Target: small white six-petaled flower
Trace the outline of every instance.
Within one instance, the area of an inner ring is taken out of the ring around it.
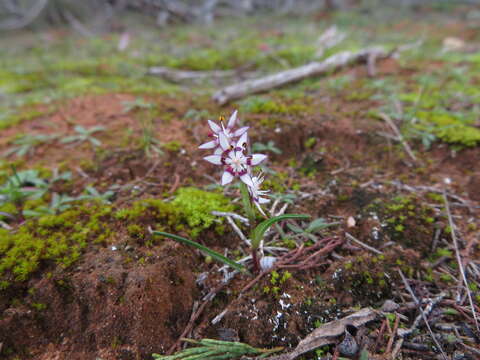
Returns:
[[[222,121],[220,126],[208,119],[209,126],[213,132],[209,135],[214,139],[199,146],[200,149],[214,149],[214,154],[204,157],[205,160],[216,165],[222,166],[224,171],[222,175],[221,185],[225,185],[230,183],[237,177],[247,185],[251,198],[261,213],[265,214],[259,205],[270,201],[264,197],[268,191],[260,190],[260,186],[263,181],[263,176],[254,176],[252,167],[258,165],[268,157],[263,154],[246,154],[248,147],[248,127],[242,127],[235,130],[235,124],[237,120],[237,110],[231,116],[226,127],[225,127]]]
[[[214,149],[214,154],[219,154],[223,151],[220,145],[220,134],[223,134],[230,143],[234,138],[239,137],[247,132],[249,126],[247,126],[234,130],[237,119],[237,109],[230,117],[226,127],[224,126],[223,121],[223,117],[220,118],[220,126],[211,120],[208,120],[208,123],[212,132],[208,135],[214,139],[199,146],[200,149]]]

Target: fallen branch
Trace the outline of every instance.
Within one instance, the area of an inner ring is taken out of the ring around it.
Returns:
[[[254,93],[265,91],[274,88],[278,87],[310,77],[324,74],[333,71],[350,64],[367,61],[369,57],[373,56],[377,59],[388,58],[393,53],[387,53],[383,48],[377,47],[371,47],[356,52],[344,51],[331,56],[321,62],[313,62],[303,66],[284,71],[254,80],[248,80],[243,82],[228,86],[220,90],[213,95],[213,100],[222,105],[234,99],[238,99]]]
[[[236,76],[241,76],[246,78],[251,77],[253,73],[241,73],[237,71],[232,70],[228,70],[222,71],[223,70],[205,71],[198,71],[180,70],[167,67],[152,67],[147,70],[147,75],[153,75],[162,77],[169,81],[176,83],[188,82],[189,81],[200,81],[208,79],[216,80]]]

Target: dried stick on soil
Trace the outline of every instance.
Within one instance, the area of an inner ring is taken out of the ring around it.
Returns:
[[[364,243],[357,239],[353,236],[347,232],[345,232],[345,236],[350,240],[353,241],[359,245],[379,255],[382,255],[383,253],[383,252]]]
[[[448,360],[447,356],[445,354],[441,345],[436,338],[430,326],[427,318],[419,300],[418,300],[408,282],[402,271],[399,269],[398,271],[407,290],[416,304],[420,312],[421,316],[421,317],[425,323],[428,330],[432,339],[437,347],[440,351],[444,360]],[[433,308],[433,304],[432,302],[431,308]]]
[[[232,212],[228,212],[212,211],[211,214],[215,216],[230,217],[234,219],[238,220],[243,223],[247,225],[249,225],[249,220],[246,218],[242,216]]]
[[[398,128],[394,123],[392,119],[386,114],[381,112],[379,115],[390,127],[395,134],[397,138],[397,139],[402,145],[407,153],[414,162],[414,163],[418,163],[418,159],[417,159],[408,143],[406,142]]]
[[[398,328],[400,318],[397,313],[396,316],[393,330],[391,335],[388,341],[387,346],[385,352],[386,354],[390,353],[390,352],[392,348],[396,333]],[[387,323],[388,325],[388,321],[387,319]]]
[[[257,79],[249,80],[243,82],[228,86],[220,90],[213,95],[213,100],[222,106],[232,100],[242,98],[248,95],[264,91],[278,87],[310,77],[324,74],[353,63],[366,62],[368,58],[374,55],[378,59],[386,58],[392,54],[386,52],[383,48],[377,47],[371,47],[356,52],[346,51],[335,54],[320,62],[313,62],[303,66],[280,72]]]
[[[188,81],[198,81],[222,79],[223,78],[232,77],[236,75],[240,75],[244,77],[252,77],[254,73],[240,73],[236,71],[223,71],[219,70],[211,71],[191,71],[181,70],[165,67],[152,67],[148,69],[147,75],[153,75],[162,77],[172,82],[176,83],[180,83]]]
[[[461,257],[455,230],[455,226],[450,209],[446,191],[446,189],[443,194],[444,200],[450,228],[451,232],[452,240],[454,245],[456,256],[457,262],[459,266],[460,273],[468,296],[469,302],[474,320],[477,331],[480,332],[479,325],[473,301],[466,277],[464,268],[463,263]]]
[[[228,222],[233,229],[244,243],[248,246],[252,246],[250,242],[243,233],[230,216],[227,216],[226,218]]]

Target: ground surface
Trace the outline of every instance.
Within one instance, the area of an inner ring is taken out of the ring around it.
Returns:
[[[397,327],[409,328],[419,313],[398,272],[402,270],[417,297],[425,301],[444,295],[427,317],[445,353],[478,359],[479,337],[467,294],[471,295],[476,312],[480,297],[479,282],[480,128],[480,43],[479,8],[448,7],[356,13],[318,14],[293,20],[275,17],[222,21],[210,27],[180,26],[161,31],[133,28],[127,50],[118,51],[119,34],[109,34],[90,39],[79,38],[62,29],[19,34],[0,40],[0,88],[0,185],[0,355],[8,359],[150,359],[151,354],[168,352],[180,337],[234,339],[259,347],[294,346],[314,329],[368,305],[378,310],[386,300],[394,300],[401,308],[362,328],[357,340],[370,357],[390,359],[399,338],[393,335]],[[282,223],[266,237],[267,244],[282,249],[277,256],[304,246],[296,261],[263,276],[239,296],[254,277],[238,274],[207,303],[203,297],[222,283],[221,266],[190,247],[150,235],[148,227],[187,236],[236,260],[248,255],[248,250],[225,220],[211,216],[211,210],[240,212],[237,187],[220,188],[218,170],[202,160],[203,152],[196,149],[207,137],[206,119],[227,115],[239,108],[241,123],[249,125],[253,144],[268,154],[265,186],[276,200],[276,211],[288,204],[287,212],[307,214],[332,225],[312,233],[301,232],[310,222]],[[159,65],[192,70],[234,70],[262,74],[305,64],[315,58],[318,34],[334,23],[348,38],[321,57],[378,43],[391,49],[408,44],[398,57],[376,62],[374,76],[362,65],[351,66],[328,76],[311,79],[219,107],[209,98],[216,89],[239,78],[176,84],[145,74],[148,67]],[[396,354],[405,359],[432,359],[439,354],[423,322]],[[442,191],[446,191],[469,289],[463,286]],[[414,151],[412,159],[383,118],[390,117]],[[305,357],[312,358],[335,354],[338,339]],[[230,310],[213,326],[211,320],[225,309]],[[190,321],[192,312],[205,305],[196,321]],[[361,246],[346,236],[346,232],[370,247]],[[304,262],[312,253],[323,249],[310,261]]]

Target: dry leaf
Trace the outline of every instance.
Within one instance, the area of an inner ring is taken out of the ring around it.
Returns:
[[[370,308],[364,308],[344,318],[327,323],[316,329],[300,342],[296,348],[291,352],[277,356],[269,357],[268,360],[292,360],[301,355],[322,346],[335,343],[338,337],[344,334],[346,325],[352,325],[356,327],[359,327],[371,321],[375,320],[379,317],[379,313]]]

